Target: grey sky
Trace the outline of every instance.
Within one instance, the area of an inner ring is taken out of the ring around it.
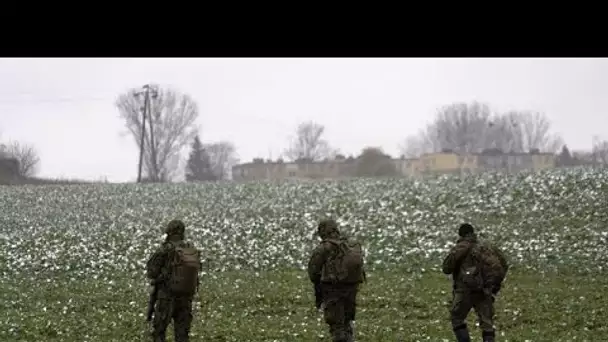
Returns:
[[[346,154],[356,154],[366,145],[380,146],[387,152],[397,156],[399,144],[433,118],[436,108],[455,101],[483,101],[500,110],[518,109],[544,111],[552,121],[554,131],[559,132],[572,149],[589,149],[593,134],[608,138],[608,61],[604,59],[176,59],[0,59],[0,129],[2,140],[15,139],[36,145],[41,157],[41,176],[92,179],[106,177],[111,181],[129,181],[135,178],[137,167],[137,147],[131,137],[119,135],[125,130],[113,102],[119,93],[150,82],[171,86],[192,96],[198,102],[200,113],[199,121],[204,141],[228,140],[234,142],[241,161],[249,161],[256,156],[277,158],[285,147],[298,122],[311,119],[325,125],[329,142]]]

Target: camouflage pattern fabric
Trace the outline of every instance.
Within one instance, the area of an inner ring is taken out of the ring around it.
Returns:
[[[495,330],[494,327],[494,300],[492,296],[489,296],[483,293],[468,293],[464,291],[454,291],[450,314],[452,327],[455,331],[466,328],[466,319],[472,308],[476,312],[481,330],[484,335],[493,334]]]
[[[444,274],[452,274],[454,290],[467,289],[460,276],[460,269],[474,266],[472,258],[469,257],[468,252],[474,245],[479,243],[475,234],[471,234],[460,238],[443,261],[442,270]],[[500,275],[495,275],[489,279],[488,290],[495,294],[500,290],[501,283],[509,267],[506,259],[503,253],[498,248],[487,243],[483,243],[482,251],[491,251],[499,262],[497,266],[501,267],[504,273]]]
[[[324,309],[324,318],[334,342],[345,342],[354,341],[354,333],[352,328],[352,324],[356,315],[356,300],[359,284],[365,280],[365,272],[363,271],[361,278],[358,282],[352,283],[336,284],[329,282],[332,278],[327,272],[325,265],[328,259],[332,257],[332,254],[337,252],[335,245],[329,242],[322,241],[313,251],[308,264],[308,274],[310,281],[314,284],[320,284],[323,299]],[[343,239],[340,235],[337,224],[334,220],[325,220],[320,222],[318,229],[318,234],[321,239],[333,239],[338,240]]]
[[[338,285],[322,284],[322,288],[324,303],[324,318],[326,323],[329,327],[330,334],[333,342],[345,342],[354,341],[354,334],[352,324],[355,319],[356,313],[356,299],[358,291],[358,284]]]
[[[329,272],[329,268],[325,267],[327,260],[333,258],[337,250],[335,245],[330,242],[322,241],[313,251],[308,264],[308,271],[309,279],[314,283],[329,283],[334,277]],[[321,221],[319,225],[318,234],[322,239],[345,240],[338,231],[337,224],[332,220]],[[365,279],[365,270],[363,270],[360,278],[354,283],[362,283]]]
[[[461,280],[460,275],[460,269],[470,266],[471,258],[466,258],[470,249],[474,243],[477,243],[477,239],[475,234],[470,234],[466,236],[459,238],[455,246],[450,251],[443,261],[442,270],[444,274],[451,274],[452,276],[454,290],[466,289],[466,287]]]
[[[170,276],[170,261],[171,253],[174,248],[174,243],[189,243],[184,241],[184,225],[180,220],[175,220],[170,222],[165,231],[168,235],[160,247],[152,255],[147,263],[146,269],[147,277],[158,286],[158,299],[156,303],[153,321],[153,341],[166,341],[166,331],[169,324],[173,319],[175,340],[177,342],[185,342],[189,341],[189,335],[192,319],[192,306],[193,296],[175,296],[169,291],[166,283]]]
[[[468,252],[478,242],[476,234],[472,233],[458,239],[456,244],[450,251],[443,261],[442,270],[445,274],[451,274],[453,279],[453,298],[450,313],[452,327],[456,335],[459,340],[467,341],[469,339],[461,336],[468,336],[468,331],[466,323],[466,319],[472,308],[477,314],[484,341],[494,341],[495,330],[494,325],[494,296],[500,289],[501,284],[493,282],[487,284],[483,291],[475,292],[470,291],[463,282],[460,273],[461,269],[472,266],[473,261]],[[494,252],[505,272],[508,268],[507,262],[504,256],[498,248],[492,246],[491,249]]]
[[[153,342],[162,342],[166,341],[166,330],[173,319],[174,325],[174,341],[179,342],[189,342],[189,333],[193,317],[192,314],[192,307],[193,297],[175,297],[162,293],[156,304],[156,313],[153,320]]]

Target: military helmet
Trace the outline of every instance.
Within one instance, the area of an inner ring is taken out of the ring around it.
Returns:
[[[337,222],[333,219],[324,219],[319,222],[317,230],[317,234],[322,237],[328,236],[333,233],[339,233],[338,226]]]
[[[472,225],[468,223],[464,223],[459,226],[459,230],[458,232],[459,236],[464,237],[471,234],[474,234],[474,229]]]
[[[168,235],[180,234],[184,234],[185,230],[185,224],[180,220],[175,219],[177,220],[174,220],[170,221],[164,229],[164,233]]]

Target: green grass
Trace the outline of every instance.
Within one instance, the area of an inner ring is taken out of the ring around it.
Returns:
[[[0,288],[4,300],[0,307],[4,313],[4,319],[17,316],[21,319],[1,330],[0,339],[4,341],[83,341],[87,340],[122,341],[139,341],[144,336],[145,290],[142,286],[131,286],[138,281],[123,278],[113,284],[91,280],[72,282],[63,279],[53,282],[37,283],[33,280],[4,283]],[[302,271],[276,271],[267,273],[241,272],[223,273],[214,278],[206,277],[194,314],[193,341],[327,341],[326,327],[322,320],[322,315],[315,310],[311,289]],[[496,303],[497,325],[501,341],[603,341],[608,335],[608,328],[605,323],[608,305],[608,280],[604,277],[587,277],[582,282],[579,277],[568,275],[541,275],[515,270],[510,276]],[[419,273],[397,272],[378,272],[369,274],[368,283],[361,288],[356,327],[359,341],[453,341],[447,309],[451,298],[450,282],[435,269]],[[475,325],[475,316],[472,312],[469,319],[472,334],[481,336]],[[23,295],[23,286],[35,286],[26,299],[15,300]]]
[[[447,308],[451,297],[451,281],[439,271],[439,263],[455,239],[457,223],[467,220],[478,226],[481,235],[495,241],[505,251],[513,266],[496,304],[499,341],[608,341],[608,287],[607,266],[608,175],[606,171],[571,170],[512,176],[482,175],[461,180],[445,177],[420,183],[403,180],[357,180],[315,183],[172,185],[65,185],[0,187],[0,341],[140,341],[144,337],[147,290],[143,269],[146,259],[162,239],[159,228],[173,218],[182,218],[188,226],[188,235],[210,260],[196,309],[191,341],[328,341],[326,324],[314,309],[313,292],[304,270],[311,248],[317,243],[312,234],[318,218],[330,215],[339,219],[345,233],[362,241],[367,248],[368,283],[361,288],[356,326],[358,341],[453,341]],[[471,312],[471,331],[477,340],[481,339]]]

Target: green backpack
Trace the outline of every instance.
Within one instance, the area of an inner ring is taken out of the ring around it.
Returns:
[[[468,290],[475,292],[482,292],[489,284],[497,285],[501,284],[506,275],[506,271],[503,266],[499,257],[494,251],[493,247],[483,244],[475,243],[470,249],[466,258],[462,264],[460,274],[462,282]]]
[[[336,247],[335,251],[325,265],[327,273],[330,277],[332,282],[337,283],[359,283],[364,278],[363,265],[364,264],[363,251],[361,244],[355,241],[327,239],[323,241],[331,243]]]
[[[173,293],[183,295],[191,295],[195,294],[198,288],[198,278],[200,270],[200,253],[195,247],[188,243],[182,243],[174,244],[174,248],[171,254],[170,265],[169,290]]]

